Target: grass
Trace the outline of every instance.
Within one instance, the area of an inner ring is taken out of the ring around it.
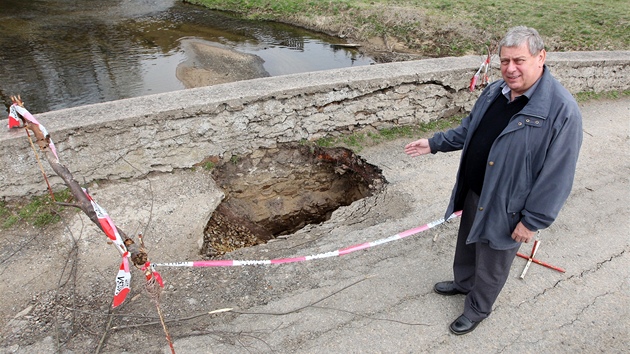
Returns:
[[[486,46],[494,46],[507,29],[516,25],[524,25],[537,28],[545,40],[548,51],[627,50],[630,46],[630,18],[627,0],[535,0],[524,2],[489,0],[348,0],[326,1],[304,0],[184,0],[190,3],[201,5],[212,9],[236,13],[246,18],[284,22],[343,37],[349,40],[364,43],[376,37],[388,39],[388,44],[397,43],[407,50],[429,57],[456,56],[467,54],[484,54]]]
[[[346,38],[350,41],[365,43],[374,38],[386,38],[387,42],[402,44],[402,49],[428,57],[459,56],[467,54],[485,54],[487,47],[491,48],[495,46],[508,28],[518,25],[524,25],[536,28],[544,38],[547,51],[629,50],[630,46],[630,16],[627,10],[628,0],[533,0],[525,2],[490,0],[341,0],[333,1],[299,0],[185,0],[183,1],[217,10],[231,12],[249,19],[279,21]],[[442,130],[453,124],[453,120],[443,119],[415,127],[400,127],[373,132],[360,132],[338,137],[327,137],[317,140],[316,144],[323,147],[343,146],[359,151],[365,146],[401,137],[411,138],[419,133],[435,130]],[[601,93],[586,92],[575,95],[578,101],[628,96],[628,91]]]
[[[365,147],[377,145],[384,142],[402,138],[414,139],[419,138],[433,132],[445,130],[453,127],[459,124],[464,116],[458,115],[449,118],[445,118],[434,120],[416,125],[387,128],[376,131],[359,131],[351,134],[334,137],[330,136],[316,140],[315,144],[321,147],[345,147],[359,153]]]
[[[322,147],[345,147],[350,149],[357,153],[366,147],[401,138],[406,138],[412,140],[428,136],[435,132],[442,131],[452,128],[458,125],[465,116],[457,115],[447,118],[438,119],[412,126],[402,126],[383,129],[375,132],[371,131],[359,131],[348,135],[336,136],[329,136],[315,140],[315,144]],[[582,92],[575,95],[577,102],[584,102],[592,100],[615,99],[630,97],[630,90],[612,91],[596,93],[592,92]]]
[[[625,90],[623,91],[614,91],[602,92],[596,93],[591,91],[587,92],[581,92],[576,94],[575,97],[578,102],[584,102],[592,100],[611,99],[617,99],[626,97],[630,97],[630,90]]]
[[[8,229],[20,225],[31,225],[37,227],[44,227],[59,222],[61,219],[60,213],[64,208],[54,203],[49,194],[40,196],[36,196],[24,201],[17,202],[11,205],[4,201],[0,201],[0,229]],[[60,201],[70,201],[72,197],[70,191],[66,189],[55,193],[55,200]]]

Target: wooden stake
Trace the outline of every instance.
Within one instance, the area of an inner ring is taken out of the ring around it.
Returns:
[[[539,247],[540,242],[539,240],[535,240],[530,257],[529,256],[528,261],[523,271],[520,276],[520,279],[524,279],[524,277],[528,270],[530,266]]]

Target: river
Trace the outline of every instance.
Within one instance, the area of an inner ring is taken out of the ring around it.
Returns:
[[[343,42],[336,38],[290,26],[271,22],[242,20],[227,14],[184,3],[179,0],[35,0],[31,1],[11,0],[0,0],[0,97],[5,105],[5,118],[11,95],[20,94],[31,112],[38,113],[95,103],[185,89],[185,84],[176,77],[177,68],[190,59],[191,53],[184,42],[195,40],[246,55],[259,57],[265,76],[274,76],[371,64],[375,61],[353,49],[336,46]]]

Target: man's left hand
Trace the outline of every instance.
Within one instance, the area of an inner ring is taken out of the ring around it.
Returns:
[[[535,231],[531,231],[526,227],[524,226],[522,222],[519,222],[512,234],[511,236],[516,242],[520,242],[529,243],[534,237],[536,233]]]

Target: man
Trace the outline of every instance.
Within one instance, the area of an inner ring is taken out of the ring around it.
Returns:
[[[450,330],[455,334],[465,334],[474,330],[481,321],[489,316],[493,305],[507,279],[511,265],[521,243],[532,241],[537,230],[548,227],[555,219],[571,190],[582,137],[581,113],[573,97],[549,72],[545,65],[546,54],[543,42],[536,29],[520,26],[510,29],[498,45],[502,79],[490,84],[481,94],[470,113],[457,128],[435,134],[431,139],[421,139],[405,145],[405,153],[413,157],[432,153],[462,150],[460,165],[446,216],[457,210],[463,210],[462,214],[453,264],[454,280],[435,284],[434,291],[442,295],[466,294],[463,314],[450,324]]]

